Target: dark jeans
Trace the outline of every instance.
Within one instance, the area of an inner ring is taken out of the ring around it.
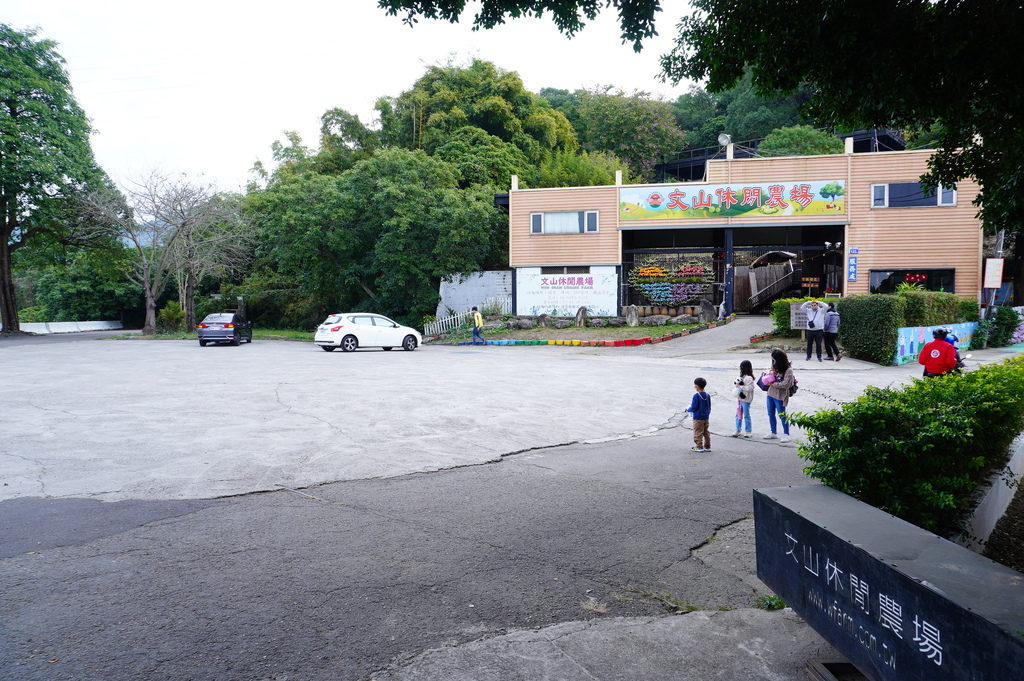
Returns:
[[[481,330],[482,327],[478,327],[474,326],[472,330],[473,338],[473,342],[475,345],[478,340],[482,344],[486,342],[482,335]]]
[[[840,353],[836,345],[837,333],[823,332],[823,336],[826,354],[830,358],[838,357]]]
[[[816,354],[819,361],[822,357],[822,338],[823,332],[819,329],[807,329],[807,346],[806,355],[809,360],[812,354],[812,342],[816,347]]]

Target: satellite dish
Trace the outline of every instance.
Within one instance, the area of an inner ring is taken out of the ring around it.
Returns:
[[[718,143],[722,146],[728,146],[731,142],[731,135],[723,133],[718,136]]]

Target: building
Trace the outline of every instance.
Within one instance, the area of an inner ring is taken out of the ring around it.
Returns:
[[[917,179],[926,172],[931,150],[854,153],[851,139],[844,155],[733,159],[731,144],[724,159],[708,160],[705,182],[518,190],[515,181],[509,195],[509,255],[514,274],[514,309],[517,314],[572,314],[583,305],[594,315],[619,314],[623,305],[634,304],[675,308],[702,298],[736,311],[760,312],[777,297],[805,295],[826,296],[890,292],[903,281],[969,298],[980,298],[982,283],[982,227],[972,203],[980,188],[970,180],[924,192]]]

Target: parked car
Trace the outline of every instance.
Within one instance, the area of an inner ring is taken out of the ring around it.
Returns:
[[[238,347],[243,339],[248,343],[252,343],[252,323],[245,320],[241,314],[227,312],[229,313],[216,313],[208,315],[197,326],[199,345],[205,346],[209,343],[230,343]]]
[[[314,340],[324,351],[332,351],[339,347],[346,352],[351,352],[360,347],[379,347],[389,351],[395,347],[401,347],[407,351],[415,350],[422,342],[422,335],[413,328],[403,326],[388,318],[380,315],[367,313],[350,313],[348,314],[331,314],[316,330]]]

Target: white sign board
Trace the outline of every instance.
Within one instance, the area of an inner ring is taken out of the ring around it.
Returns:
[[[516,314],[533,315],[574,316],[580,307],[586,307],[590,316],[613,316],[618,314],[617,308],[619,279],[614,267],[591,267],[590,272],[581,274],[541,274],[540,268],[521,268],[516,270]]]
[[[988,289],[1000,289],[1002,285],[1002,281],[1004,260],[1001,258],[989,258],[986,261],[985,275],[983,288]]]

